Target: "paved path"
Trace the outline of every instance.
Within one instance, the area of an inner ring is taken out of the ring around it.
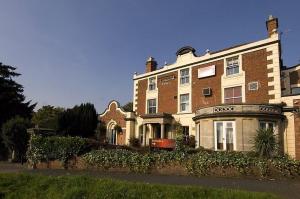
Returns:
[[[19,173],[17,172],[27,173],[49,175],[85,175],[97,177],[102,178],[110,178],[136,182],[141,182],[161,184],[188,185],[201,186],[219,188],[225,188],[238,189],[250,191],[263,192],[271,192],[283,197],[284,198],[294,199],[300,198],[300,179],[267,180],[246,179],[242,178],[228,178],[206,177],[179,176],[140,174],[129,173],[109,172],[105,172],[81,170],[34,170],[26,169],[26,166],[22,166],[17,164],[0,163],[0,172],[8,172]]]

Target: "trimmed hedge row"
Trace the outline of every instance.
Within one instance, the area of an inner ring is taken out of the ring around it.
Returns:
[[[64,137],[56,136],[48,137],[36,136],[32,136],[30,142],[29,148],[27,152],[27,157],[30,162],[34,164],[45,161],[46,162],[53,160],[60,160],[64,166],[68,166],[67,165],[68,160],[83,153],[86,149],[88,145],[88,140],[83,138],[77,137]]]
[[[146,173],[151,172],[151,169],[174,165],[177,164],[181,166],[186,170],[188,174],[198,176],[211,174],[214,169],[222,170],[226,172],[227,169],[232,169],[243,175],[251,175],[255,174],[255,171],[259,172],[259,175],[263,177],[274,173],[281,176],[300,176],[300,162],[286,157],[279,157],[272,159],[263,159],[254,156],[249,153],[237,152],[225,152],[215,151],[217,152],[199,151],[192,154],[181,152],[165,152],[167,151],[143,154],[142,154],[125,150],[102,150],[98,150],[87,153],[82,156],[87,165],[93,167],[104,169],[115,168],[128,168],[133,172],[139,172]]]
[[[115,149],[111,150],[103,149],[90,151],[91,147],[88,139],[84,139],[79,137],[56,137],[58,136],[49,137],[33,136],[30,141],[30,146],[27,152],[27,157],[30,163],[36,164],[40,162],[48,162],[51,160],[58,160],[62,162],[65,168],[67,168],[69,160],[77,156],[81,156],[87,167],[91,167],[104,169],[117,168],[126,168],[133,172],[148,173],[155,169],[173,167],[176,165],[185,170],[187,174],[199,176],[204,175],[211,175],[217,170],[225,173],[231,171],[244,175],[269,176],[274,174],[277,176],[300,176],[300,161],[291,159],[286,156],[269,159],[262,159],[252,153],[238,152],[207,151],[203,150],[198,150],[190,151],[186,150],[182,151],[164,151],[143,153],[121,149]]]

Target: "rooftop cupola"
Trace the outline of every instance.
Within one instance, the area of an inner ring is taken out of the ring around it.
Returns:
[[[278,18],[274,17],[271,15],[269,15],[267,22],[266,20],[266,25],[268,33],[269,38],[270,37],[274,34],[277,34],[278,33],[278,29],[279,25],[278,22]]]
[[[157,63],[154,58],[150,56],[147,61],[146,64],[146,73],[154,71],[157,69]]]

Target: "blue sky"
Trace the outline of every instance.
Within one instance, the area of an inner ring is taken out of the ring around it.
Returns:
[[[176,1],[166,0],[84,0],[0,0],[0,62],[18,67],[18,71],[23,75],[17,80],[24,85],[27,98],[38,103],[38,107],[49,104],[55,106],[70,107],[83,102],[89,102],[94,103],[98,112],[102,112],[112,98],[123,104],[132,100],[133,72],[143,73],[145,69],[145,61],[151,54],[161,66],[165,61],[172,64],[175,60],[175,53],[181,46],[192,45],[200,56],[206,49],[217,50],[241,43],[263,39],[267,37],[265,23],[267,16],[271,14],[279,18],[280,29],[283,33],[282,39],[283,55],[284,64],[288,66],[294,65],[300,62],[300,14],[299,10],[300,1],[266,0],[236,1],[226,0],[211,0],[207,1],[193,0]]]

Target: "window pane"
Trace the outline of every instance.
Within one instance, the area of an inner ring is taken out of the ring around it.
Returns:
[[[184,69],[180,71],[180,77],[181,75],[180,80],[180,84],[184,84],[189,83],[189,69]]]
[[[261,130],[262,129],[266,129],[266,123],[265,122],[261,122],[260,125]]]
[[[300,94],[300,87],[295,87],[297,88],[292,88],[292,94]]]
[[[233,128],[227,128],[226,131],[226,142],[229,143],[233,143]]]
[[[239,61],[238,57],[232,57],[234,58],[230,58],[226,60],[227,64],[226,69],[226,75],[231,75],[240,73],[239,72]]]
[[[274,127],[274,123],[268,123],[268,129],[272,129],[273,131]]]
[[[219,121],[216,125],[217,135],[217,149],[223,149],[223,123],[219,123]]]
[[[238,97],[242,96],[242,87],[240,86],[238,87],[234,87],[233,90],[234,90],[233,93],[233,97]]]
[[[225,103],[228,104],[233,104],[234,103],[233,98],[228,98],[230,99],[225,99]]]
[[[233,88],[225,88],[224,95],[225,93],[225,98],[229,98],[233,97]]]
[[[242,97],[237,97],[239,98],[233,98],[233,103],[238,104],[238,103],[242,103]]]

